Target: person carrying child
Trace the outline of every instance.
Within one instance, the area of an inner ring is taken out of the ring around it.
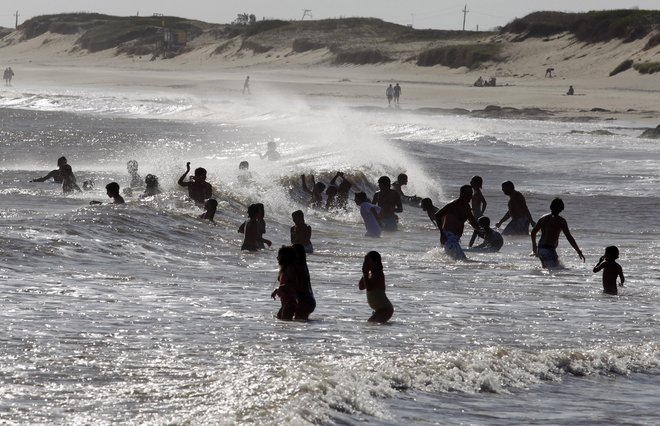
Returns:
[[[599,261],[592,271],[596,273],[603,270],[602,283],[603,281],[603,292],[607,294],[614,295],[618,295],[617,286],[617,277],[621,278],[620,279],[619,287],[624,287],[625,278],[621,266],[615,261],[619,256],[619,249],[615,246],[608,246],[605,250],[605,254],[600,257]]]

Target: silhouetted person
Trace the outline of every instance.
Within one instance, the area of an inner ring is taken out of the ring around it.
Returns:
[[[6,86],[11,86],[11,81],[14,75],[14,71],[10,68],[12,67],[9,67],[4,70],[3,77],[5,81]]]
[[[306,177],[303,173],[301,176],[302,187],[303,191],[311,195],[310,205],[319,208],[323,206],[323,192],[327,186],[321,182],[315,182],[314,176],[310,174],[311,182],[311,190],[307,185],[306,181]]]
[[[158,178],[152,174],[148,174],[145,178],[145,188],[144,193],[139,197],[142,198],[152,196],[159,194],[162,192],[160,188]]]
[[[396,83],[394,87],[393,88],[393,100],[396,106],[400,105],[399,104],[399,99],[402,92],[399,83]]]
[[[206,199],[212,198],[212,187],[210,183],[206,182],[207,174],[206,169],[200,167],[195,170],[194,176],[188,181],[184,181],[190,171],[190,162],[187,162],[186,167],[186,172],[179,178],[178,183],[180,186],[188,188],[188,193],[190,198],[199,204],[204,205]]]
[[[313,253],[313,246],[311,242],[312,228],[305,223],[304,214],[300,209],[292,213],[292,219],[295,225],[290,228],[290,236],[291,244],[294,245],[298,244],[302,246],[306,253]]]
[[[473,215],[477,218],[481,218],[484,214],[485,210],[487,206],[487,203],[482,193],[483,179],[479,176],[473,176],[470,182],[470,184],[473,189],[473,195],[471,203]],[[472,247],[479,233],[475,231],[472,236],[468,245],[470,247]],[[489,221],[489,227],[490,225],[490,219]]]
[[[306,260],[306,249],[300,244],[293,244],[292,246],[296,252],[296,258],[295,267],[297,275],[296,301],[297,301],[294,319],[299,320],[308,320],[309,316],[315,309],[316,303],[311,284],[311,279]]]
[[[267,143],[267,150],[264,154],[260,154],[260,158],[262,159],[266,158],[271,161],[275,161],[280,159],[281,157],[280,153],[277,150],[277,144],[273,141],[271,141]]]
[[[50,172],[45,176],[41,178],[37,178],[30,181],[31,182],[43,182],[47,180],[52,178],[55,183],[61,183],[63,179],[61,171],[61,167],[67,163],[67,159],[63,156],[57,159],[57,164],[58,168]]]
[[[483,242],[479,245],[472,248],[471,251],[484,252],[496,252],[500,250],[503,245],[503,239],[500,233],[490,228],[490,220],[487,216],[483,216],[478,219],[478,221],[481,230],[479,234],[483,238]]]
[[[538,256],[544,268],[555,268],[561,266],[556,250],[559,240],[560,233],[563,232],[567,240],[575,250],[582,261],[586,261],[576,242],[568,229],[568,225],[565,219],[559,215],[564,208],[564,204],[561,199],[555,198],[550,205],[551,213],[541,217],[538,222],[531,231],[532,247],[533,255]],[[536,234],[541,231],[538,247],[536,241]]]
[[[209,199],[205,201],[204,209],[205,207],[205,212],[201,215],[200,216],[201,219],[210,220],[208,221],[214,222],[214,217],[216,213],[218,202],[214,199]]]
[[[460,188],[459,197],[442,207],[435,215],[435,219],[440,228],[440,240],[447,255],[456,260],[462,260],[466,259],[465,253],[460,245],[460,239],[463,233],[465,221],[468,221],[475,230],[479,230],[480,226],[472,213],[470,202],[473,195],[473,191],[471,185],[465,185]]]
[[[394,94],[394,89],[391,83],[389,85],[386,90],[386,95],[388,102],[388,106],[391,106],[391,104]]]
[[[506,220],[511,219],[510,223],[507,225],[502,233],[504,235],[528,235],[530,223],[533,227],[535,223],[527,206],[525,198],[519,191],[515,190],[514,184],[510,181],[505,181],[501,186],[503,193],[509,197],[508,206],[508,210],[502,218],[496,225],[498,229]]]
[[[596,273],[603,269],[602,283],[603,281],[603,291],[608,294],[614,295],[618,295],[617,282],[617,278],[620,277],[620,287],[624,287],[625,278],[621,266],[616,261],[619,256],[619,250],[615,245],[606,247],[604,256],[601,256],[596,266],[594,267],[593,272]]]
[[[281,307],[276,315],[278,319],[285,320],[292,320],[297,308],[297,291],[300,287],[299,280],[299,275],[296,269],[297,257],[297,251],[291,246],[282,246],[278,251],[277,260],[280,267],[277,279],[280,285],[270,294],[273,299],[279,297],[281,301]]]
[[[378,180],[379,191],[375,193],[373,198],[372,203],[382,208],[381,217],[383,225],[383,230],[388,231],[396,231],[398,228],[398,216],[395,214],[403,211],[400,194],[391,188],[391,182],[390,178],[386,176],[382,176]]]
[[[120,188],[119,184],[115,182],[112,182],[106,185],[106,192],[108,197],[113,199],[113,204],[124,204],[125,202],[123,198],[120,194]],[[104,203],[98,201],[91,201],[89,205],[102,204]]]
[[[142,179],[138,172],[138,162],[135,160],[129,160],[127,163],[127,170],[131,178],[129,185],[130,188],[140,188],[144,186],[143,180]]]
[[[65,164],[60,167],[61,172],[63,193],[68,194],[73,193],[74,191],[83,192],[77,184],[75,176],[70,165]]]
[[[330,185],[335,185],[337,186],[337,190],[335,202],[335,206],[341,208],[346,208],[347,206],[350,191],[352,184],[345,176],[343,172],[338,171],[331,181],[330,180]],[[342,181],[337,185],[337,181],[340,177]]]
[[[435,214],[439,211],[438,207],[434,206],[432,200],[429,198],[424,198],[423,200],[422,198],[420,205],[422,209],[422,210],[426,212],[429,218],[434,225],[439,228],[439,226],[436,221],[435,218]]]
[[[250,89],[250,78],[251,77],[247,76],[244,82],[243,91],[243,95],[247,91],[248,94],[251,94]]]
[[[394,310],[392,304],[386,294],[386,288],[381,255],[375,251],[371,251],[365,256],[362,267],[362,277],[359,282],[358,286],[360,290],[366,290],[368,304],[373,311],[372,315],[367,321],[372,322],[385,323],[392,317]]]
[[[567,95],[574,95],[574,89],[572,85],[570,85],[568,90],[566,94]]]

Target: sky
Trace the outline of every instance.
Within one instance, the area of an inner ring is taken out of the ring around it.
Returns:
[[[469,30],[486,30],[505,25],[516,17],[522,17],[534,11],[549,10],[569,12],[610,9],[634,8],[660,10],[660,0],[459,0],[266,0],[113,0],[109,1],[89,0],[22,0],[18,2],[3,1],[0,10],[0,26],[14,28],[16,10],[19,24],[33,16],[70,12],[92,12],[123,16],[135,15],[148,16],[159,13],[216,23],[228,23],[235,19],[238,13],[255,14],[258,19],[267,18],[289,20],[298,20],[302,18],[305,10],[309,10],[313,19],[321,19],[345,17],[375,17],[387,21],[422,29],[428,28],[453,30],[462,29],[463,21],[463,9],[467,5],[465,28]]]

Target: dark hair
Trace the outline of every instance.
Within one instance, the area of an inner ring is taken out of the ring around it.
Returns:
[[[63,172],[68,175],[72,173],[72,168],[71,166],[67,164],[63,164],[60,168],[61,168],[61,172]]]
[[[508,187],[512,189],[515,189],[514,183],[510,181],[506,181],[501,184],[502,187]]]
[[[365,192],[358,192],[356,193],[355,194],[355,198],[354,196],[355,201],[360,203],[361,204],[362,202],[367,201],[367,196]]]
[[[249,169],[249,165],[248,161],[241,161],[239,164],[239,170],[245,170]]]
[[[287,246],[283,245],[278,251],[277,257],[278,263],[282,269],[288,266],[294,266],[297,258],[297,253],[295,248],[291,246]]]
[[[429,210],[433,205],[433,203],[431,199],[429,198],[426,198],[422,199],[420,204],[421,208],[425,211]]]
[[[215,211],[217,208],[218,203],[217,200],[213,199],[207,199],[205,203],[205,208]]]
[[[265,208],[264,204],[260,203],[256,203],[255,206],[257,206],[258,212],[259,212],[265,215]]]
[[[460,189],[459,196],[462,196],[465,192],[469,191],[472,195],[473,193],[473,188],[469,185],[462,185]]]
[[[556,216],[564,210],[564,205],[563,201],[559,198],[554,198],[556,199],[553,199],[550,205],[550,209],[553,216]]]
[[[65,156],[61,156],[57,161],[58,166],[62,167],[60,166],[67,164],[67,160]]]
[[[474,183],[477,187],[478,188],[482,188],[483,184],[483,180],[482,177],[478,176],[473,176],[470,182],[472,185],[473,181]]]
[[[201,175],[202,175],[205,177],[207,176],[207,172],[205,168],[201,167],[195,169],[194,176],[197,177]]]
[[[484,216],[480,216],[482,217],[478,218],[478,223],[481,227],[486,228],[490,228],[490,221],[489,217]]]
[[[365,260],[368,258],[373,261],[376,265],[376,269],[379,271],[383,271],[382,259],[380,254],[376,251],[369,251],[365,256]]]
[[[292,246],[296,252],[296,259],[298,263],[307,265],[306,264],[306,254],[304,246],[301,244],[297,243],[292,245]]]
[[[147,174],[145,178],[145,184],[148,186],[158,186],[158,177],[152,174]]]
[[[332,196],[336,195],[338,191],[336,186],[332,185],[331,185],[327,188],[326,193],[326,194]]]
[[[304,213],[301,211],[303,210],[295,210],[291,215],[293,220],[294,219],[299,218],[304,220]]]
[[[114,182],[112,182],[108,184],[106,186],[107,193],[108,192],[112,194],[119,194],[120,187],[118,183]]]
[[[314,189],[319,192],[323,192],[326,187],[326,185],[321,182],[316,182],[314,186]]]
[[[407,182],[408,180],[408,176],[406,175],[408,174],[402,173],[398,175],[397,180],[400,184],[403,181]]]
[[[609,246],[605,248],[605,256],[612,257],[613,259],[617,259],[619,256],[619,250],[617,246]]]
[[[388,186],[388,188],[391,184],[391,181],[389,177],[387,176],[382,176],[377,180],[379,187],[382,183],[383,186]]]
[[[247,212],[248,216],[250,219],[254,219],[259,212],[259,206],[256,204],[251,204],[248,208]]]

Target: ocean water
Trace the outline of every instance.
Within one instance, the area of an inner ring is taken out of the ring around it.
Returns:
[[[506,120],[416,114],[405,109],[357,109],[335,103],[259,97],[229,99],[109,90],[15,89],[0,90],[0,379],[0,424],[383,424],[656,424],[660,422],[660,222],[659,218],[660,144],[637,137],[641,132],[637,123]],[[566,268],[547,272],[530,253],[529,237],[508,238],[498,254],[468,254],[470,262],[451,261],[439,248],[439,235],[422,210],[408,205],[400,216],[400,231],[368,240],[356,206],[344,211],[312,210],[300,188],[301,172],[326,182],[340,169],[360,188],[372,194],[379,175],[409,174],[407,193],[431,197],[438,206],[456,197],[460,186],[476,174],[483,176],[488,215],[494,224],[505,212],[507,199],[499,190],[501,181],[512,180],[525,196],[535,219],[546,213],[551,200],[558,195],[567,203],[563,215],[588,260],[583,264],[563,237],[558,250]],[[316,252],[307,258],[318,305],[309,322],[281,322],[273,318],[280,304],[269,297],[277,279],[276,247],[288,243],[291,211],[304,209]],[[364,253],[377,249],[383,256],[388,294],[396,310],[390,324],[368,325],[369,306],[357,287]],[[126,161],[137,159],[141,175],[156,173],[165,193],[142,201],[128,196],[126,205],[89,206],[89,200],[107,200],[103,186],[111,181],[127,186]],[[200,212],[175,185],[187,162],[207,168],[219,206],[215,225],[196,219]],[[239,228],[249,203],[264,202],[268,234],[274,246],[259,253],[241,253]],[[608,245],[618,245],[627,282],[617,297],[602,294],[601,276],[590,271]],[[79,181],[94,180],[95,190],[64,197],[58,184],[27,182],[53,169],[60,155],[66,155]],[[268,141],[277,141],[281,161],[260,159]],[[238,162],[250,161],[251,181],[238,178]],[[609,130],[612,136],[572,132]]]

